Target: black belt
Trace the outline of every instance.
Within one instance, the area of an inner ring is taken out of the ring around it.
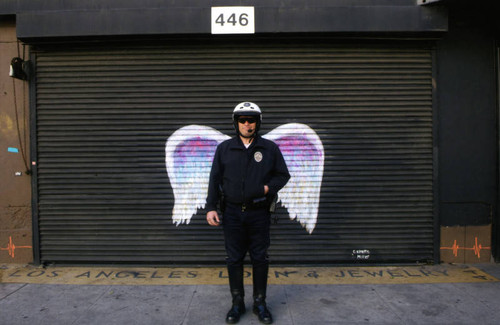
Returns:
[[[269,208],[266,206],[264,206],[260,204],[248,203],[238,203],[226,202],[226,206],[237,209],[242,211],[242,212],[250,210],[266,210]]]

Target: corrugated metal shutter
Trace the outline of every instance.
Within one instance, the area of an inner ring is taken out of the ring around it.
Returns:
[[[162,42],[153,46],[136,44],[61,48],[45,46],[36,50],[36,87],[39,225],[41,262],[55,262],[181,264],[224,263],[222,230],[207,226],[203,211],[199,210],[188,225],[172,225],[173,194],[165,166],[165,142],[174,131],[191,124],[210,126],[228,135],[233,135],[230,119],[232,108],[238,102],[248,100],[258,103],[264,110],[263,134],[284,123],[297,122],[306,124],[317,132],[326,152],[317,226],[310,235],[297,222],[288,220],[286,209],[279,207],[280,223],[272,226],[271,258],[276,263],[409,262],[433,260],[434,246],[433,220],[432,69],[431,50],[420,45],[412,47],[380,45],[335,45],[330,41],[271,40],[231,41]]]

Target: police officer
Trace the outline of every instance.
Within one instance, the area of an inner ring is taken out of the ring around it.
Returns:
[[[269,205],[280,189],[285,186],[290,177],[286,164],[278,146],[273,142],[258,135],[262,119],[261,109],[255,103],[244,102],[237,105],[233,112],[233,122],[237,136],[223,142],[217,147],[212,166],[206,205],[207,213],[207,222],[212,226],[223,225],[230,289],[232,297],[232,306],[226,317],[226,323],[235,324],[245,312],[243,274],[243,263],[246,253],[249,252],[253,269],[253,311],[263,324],[271,324],[273,319],[265,303],[269,262],[267,252],[270,242],[270,218]],[[224,198],[223,209],[224,213],[223,218],[215,211],[221,190]]]

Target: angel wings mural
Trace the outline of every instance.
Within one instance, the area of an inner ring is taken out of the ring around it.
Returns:
[[[305,124],[295,123],[290,123],[279,126],[262,137],[274,141],[279,147],[287,164],[291,177],[287,185],[278,192],[278,200],[288,211],[290,219],[299,222],[310,235],[316,226],[324,164],[324,151],[322,143],[315,131]],[[190,222],[192,216],[196,214],[197,209],[204,208],[208,189],[209,177],[213,158],[218,144],[230,137],[210,127],[197,125],[188,125],[177,130],[167,140],[165,150],[167,171],[173,191],[175,200],[172,215],[173,222],[177,225]]]

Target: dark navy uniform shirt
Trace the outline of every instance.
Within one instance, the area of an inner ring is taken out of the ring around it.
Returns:
[[[245,147],[239,136],[234,137],[219,144],[216,150],[211,170],[206,205],[206,211],[216,210],[216,205],[219,199],[219,186],[221,185],[227,202],[235,204],[248,204],[256,199],[264,197],[264,184],[270,188],[267,197],[273,197],[279,190],[285,186],[290,177],[286,164],[279,148],[274,142],[263,138],[257,135],[252,142],[248,149]]]

